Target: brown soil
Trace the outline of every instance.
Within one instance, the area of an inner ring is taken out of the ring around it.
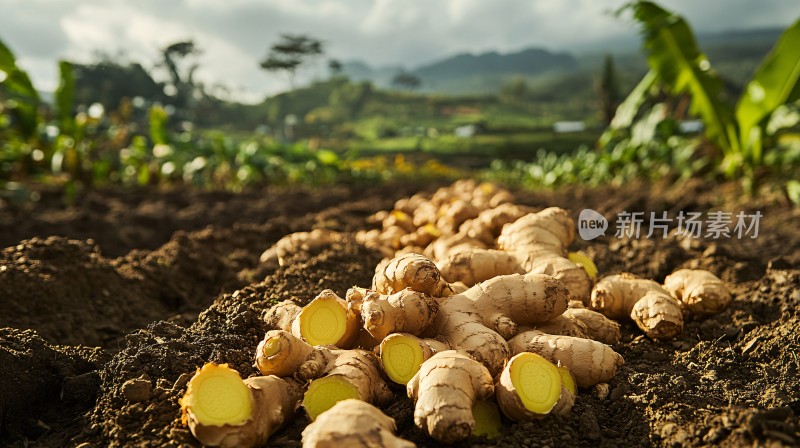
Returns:
[[[342,293],[353,284],[368,285],[379,256],[352,241],[311,254],[299,254],[284,268],[273,272],[257,266],[258,255],[286,232],[318,227],[348,230],[367,226],[365,216],[390,206],[394,199],[431,186],[398,185],[377,188],[339,187],[324,192],[288,191],[233,195],[179,191],[134,193],[114,192],[92,193],[70,211],[59,210],[57,201],[48,199],[32,210],[0,210],[0,223],[18,222],[0,257],[0,327],[32,328],[39,332],[0,329],[0,364],[12,374],[0,386],[0,444],[42,446],[197,446],[195,439],[181,426],[177,401],[193,371],[206,361],[227,362],[244,375],[254,375],[252,353],[265,329],[260,316],[273,302],[288,298],[304,304],[325,287]],[[583,390],[570,416],[546,418],[532,423],[508,424],[499,439],[468,441],[474,446],[800,445],[800,363],[800,235],[796,228],[800,213],[778,198],[739,199],[733,186],[714,187],[698,182],[671,189],[665,185],[591,189],[572,188],[554,192],[518,192],[520,202],[538,206],[561,205],[577,213],[588,206],[608,216],[620,211],[655,211],[760,210],[764,215],[758,240],[680,241],[673,238],[626,240],[604,237],[574,244],[593,255],[602,273],[628,271],[659,280],[678,267],[706,267],[734,284],[736,299],[729,309],[707,320],[689,320],[681,338],[667,343],[652,342],[628,324],[616,349],[626,360],[604,401]],[[422,446],[437,445],[413,427],[413,405],[399,388],[396,402],[384,410],[398,422],[400,434]],[[306,419],[301,415],[271,439],[270,446],[297,446]],[[54,234],[72,238],[19,239]],[[95,243],[75,240],[91,237]]]

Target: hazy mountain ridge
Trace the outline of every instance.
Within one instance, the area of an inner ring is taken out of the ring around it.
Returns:
[[[630,70],[646,70],[646,64],[637,39],[631,38],[629,42],[609,42],[607,48],[579,54],[570,52],[552,51],[535,47],[531,47],[508,53],[493,51],[477,54],[464,52],[416,67],[405,69],[399,65],[374,67],[362,61],[348,61],[343,66],[343,73],[355,81],[370,81],[381,87],[390,87],[392,78],[398,73],[405,70],[419,77],[422,81],[421,90],[430,92],[453,93],[489,93],[498,91],[501,86],[511,78],[520,76],[530,80],[545,79],[561,74],[573,75],[599,68],[604,53],[614,54],[618,61],[618,65]],[[724,67],[742,65],[741,73],[734,74],[734,78],[745,79],[761,58],[766,55],[783,30],[778,28],[735,30],[712,33],[699,33],[697,37],[700,45],[706,52],[714,64]]]

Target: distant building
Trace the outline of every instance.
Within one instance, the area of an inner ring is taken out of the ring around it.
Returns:
[[[581,132],[586,130],[586,124],[582,121],[561,121],[554,123],[553,128],[554,132],[559,133],[564,133]]]
[[[486,130],[482,124],[467,124],[469,125],[458,126],[454,131],[455,135],[460,138],[469,138],[482,133]]]
[[[696,134],[701,133],[704,129],[704,123],[700,120],[682,120],[678,122],[678,131],[683,134]]]

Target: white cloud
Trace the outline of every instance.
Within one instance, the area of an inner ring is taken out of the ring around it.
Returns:
[[[159,58],[159,49],[176,40],[193,39],[202,51],[197,77],[206,83],[222,83],[241,91],[240,96],[256,99],[287,86],[283,78],[262,71],[257,64],[281,33],[306,33],[324,40],[330,56],[342,60],[360,59],[369,63],[413,66],[459,52],[510,51],[536,45],[555,50],[579,50],[593,47],[604,41],[636,33],[629,22],[609,16],[608,11],[619,7],[624,1],[599,2],[592,0],[350,0],[168,0],[140,0],[136,2],[116,0],[0,0],[0,35],[18,54],[40,88],[54,85],[56,60],[65,57],[88,61],[97,49],[110,54],[123,50],[131,58],[150,68]],[[712,31],[750,27],[785,26],[800,15],[800,3],[795,0],[767,0],[756,2],[749,0],[662,0],[664,5],[684,15],[697,30]]]

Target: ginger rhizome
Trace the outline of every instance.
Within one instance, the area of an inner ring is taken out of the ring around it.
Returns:
[[[355,310],[348,306],[347,302],[330,290],[324,290],[313,300],[309,304],[302,308],[290,301],[284,301],[274,306],[266,313],[265,320],[270,327],[287,331],[311,345],[333,345],[344,348],[350,347],[357,338],[360,325],[360,319]]]
[[[313,422],[306,427],[302,434],[302,447],[307,448],[371,448],[375,447],[390,448],[414,448],[416,444],[395,436],[396,425],[394,420],[386,415],[378,408],[361,400],[347,399],[339,402],[323,413]]]
[[[495,437],[500,434],[502,427],[502,421],[498,405],[492,401],[484,400],[477,400],[473,406],[472,411],[473,417],[475,421],[475,425],[472,434],[478,436],[485,436],[490,439]]]
[[[503,370],[496,386],[496,397],[501,410],[508,418],[517,421],[523,421],[535,419],[551,413],[559,402],[562,396],[563,384],[562,378],[558,368],[554,364],[538,354],[523,352],[512,357]],[[572,403],[565,403],[561,406],[571,408]]]
[[[525,272],[546,274],[551,275],[560,280],[566,285],[574,299],[587,302],[591,292],[592,281],[586,270],[569,259],[567,249],[574,239],[575,233],[575,225],[566,210],[552,206],[537,213],[528,214],[505,226],[497,240],[497,246],[516,255]]]
[[[402,332],[414,334],[419,334],[429,326],[438,312],[438,302],[424,293],[415,291],[410,288],[406,288],[394,294],[382,295],[375,292],[367,293],[360,304],[361,314],[364,328],[379,342],[391,333]]]
[[[545,323],[536,325],[535,329],[548,334],[570,336],[595,340],[609,345],[613,345],[619,342],[621,336],[619,323],[607,318],[603,314],[584,308],[574,308],[570,307],[562,314]]]
[[[498,235],[503,225],[514,220],[527,213],[528,209],[510,203],[515,199],[510,192],[488,183],[478,184],[471,180],[463,180],[438,190],[430,196],[419,194],[397,201],[393,210],[377,212],[371,220],[381,224],[381,229],[356,232],[356,240],[368,247],[376,249],[389,258],[410,252],[421,254],[433,259],[443,259],[451,252],[476,247],[488,248]]]
[[[226,447],[253,447],[265,445],[269,437],[285,422],[292,416],[297,408],[302,393],[300,385],[292,380],[282,379],[276,376],[265,376],[242,379],[237,372],[225,364],[219,365],[209,363],[200,368],[189,382],[186,393],[180,401],[183,415],[183,422],[188,425],[193,435],[204,445]]]
[[[263,252],[260,258],[260,262],[269,266],[284,266],[287,256],[302,251],[312,251],[334,243],[339,243],[343,241],[344,235],[338,232],[322,229],[316,229],[309,232],[298,232],[290,234],[282,238],[270,248]]]
[[[568,336],[549,335],[536,330],[520,333],[508,341],[509,347],[513,354],[525,353],[525,352],[538,354],[552,363],[559,363],[563,366],[567,367],[574,376],[576,383],[579,387],[590,387],[596,384],[610,381],[624,361],[622,357],[607,345],[593,340]]]
[[[476,426],[473,413],[473,407],[477,400],[487,400],[494,392],[493,378],[485,367],[465,353],[453,350],[448,350],[436,354],[422,364],[421,368],[407,384],[408,395],[415,400],[414,422],[417,427],[427,432],[431,437],[440,442],[450,444],[468,437],[472,434]]]
[[[725,282],[709,271],[701,270],[681,269],[666,277],[663,287],[672,294],[690,312],[701,315],[706,315],[719,313],[729,305],[731,300],[731,294]]]
[[[460,243],[458,249],[450,249],[444,258],[439,253],[439,266],[445,279],[449,281],[462,281],[468,286],[497,276],[518,273],[537,273],[551,275],[562,281],[570,291],[572,298],[588,302],[593,281],[584,266],[596,275],[596,269],[590,259],[584,254],[573,253],[572,257],[580,261],[580,265],[568,258],[567,248],[574,238],[574,223],[565,210],[553,207],[537,213],[529,213],[505,224],[496,239],[485,243],[486,239],[471,246],[466,242]],[[498,249],[487,249],[487,244]]]
[[[418,371],[422,363],[437,353],[450,349],[445,343],[432,339],[422,339],[408,333],[396,333],[388,336],[381,341],[379,348],[379,353],[383,370],[393,382],[405,385]]]
[[[313,353],[320,355],[310,357],[299,369],[298,376],[306,380],[312,379],[304,395],[302,404],[311,420],[315,419],[338,402],[347,399],[356,399],[377,404],[383,404],[391,400],[393,395],[381,376],[379,359],[372,353],[362,350],[326,350],[321,348]]]
[[[525,272],[517,258],[514,254],[503,251],[486,249],[471,249],[466,251],[453,253],[439,265],[443,277],[449,280],[460,281],[469,286],[473,285],[500,275],[515,274],[524,274]]]
[[[306,387],[301,402],[312,423],[303,435],[305,446],[339,446],[377,443],[381,446],[411,446],[394,435],[394,422],[368,403],[385,406],[394,396],[384,379],[404,386],[415,402],[414,423],[440,443],[455,443],[474,434],[492,436],[501,431],[500,412],[517,421],[569,413],[578,396],[578,388],[588,388],[603,400],[624,359],[611,348],[622,337],[618,320],[631,319],[651,338],[669,339],[681,333],[685,313],[708,314],[719,312],[732,300],[726,284],[708,271],[680,270],[667,277],[663,285],[627,274],[612,275],[597,281],[597,267],[586,253],[567,251],[575,236],[575,224],[567,211],[553,206],[540,211],[514,204],[511,193],[490,185],[461,180],[430,195],[419,194],[396,201],[394,209],[376,213],[370,219],[382,228],[358,232],[355,240],[384,254],[369,288],[352,286],[343,298],[326,289],[303,308],[291,301],[277,303],[263,317],[270,330],[256,349],[256,366],[262,374],[293,377]],[[283,264],[293,252],[315,250],[350,238],[345,234],[315,230],[285,237],[263,255],[266,263]],[[224,420],[224,426],[239,427],[241,418]],[[231,386],[232,394],[248,395]],[[290,378],[288,382],[299,391],[299,384]]]
[[[453,293],[448,283],[442,277],[440,271],[432,261],[419,254],[406,254],[395,258],[382,261],[376,268],[376,272],[373,278],[372,289],[381,294],[393,294],[407,288],[426,294],[432,297],[444,297]]]
[[[431,332],[453,349],[463,350],[487,367],[493,376],[499,373],[509,354],[505,338],[516,335],[518,325],[529,325],[550,320],[567,310],[568,292],[562,283],[550,276],[534,274],[530,275],[515,274],[496,277],[474,286],[463,293],[454,295],[441,300],[438,314],[430,328]]]
[[[655,339],[672,339],[682,332],[683,326],[683,318],[680,302],[653,280],[641,279],[631,274],[624,273],[606,277],[599,281],[592,291],[591,300],[591,308],[600,312],[612,319],[631,318],[643,332],[648,336]]]
[[[292,376],[303,363],[313,350],[312,346],[288,332],[283,330],[272,330],[267,332],[264,338],[257,347],[256,352],[255,364],[259,371],[264,375],[274,375],[282,377]]]

